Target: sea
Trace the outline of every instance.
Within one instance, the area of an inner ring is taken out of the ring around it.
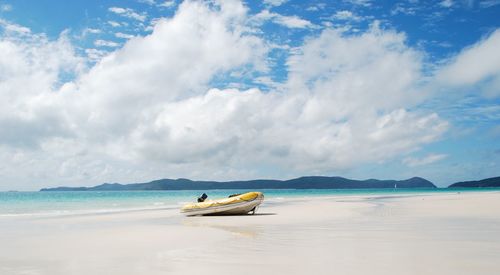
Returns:
[[[291,200],[321,197],[360,196],[388,196],[393,195],[410,196],[418,194],[424,194],[468,192],[482,192],[496,190],[500,192],[500,188],[463,188],[457,189],[435,188],[427,189],[277,189],[255,190],[205,190],[161,191],[62,191],[40,192],[0,192],[0,217],[35,216],[50,216],[109,213],[133,211],[171,209],[179,209],[183,204],[196,201],[197,197],[206,192],[211,200],[226,197],[231,194],[242,193],[249,191],[260,191],[264,193],[265,199],[262,206],[273,204],[284,203]]]

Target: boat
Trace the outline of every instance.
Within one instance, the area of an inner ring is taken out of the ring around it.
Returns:
[[[247,192],[249,193],[231,195],[227,198],[212,200],[206,200],[196,203],[186,204],[181,209],[181,213],[182,213],[188,216],[207,215],[242,215],[250,213],[251,211],[254,215],[258,207],[264,201],[264,195],[260,192]]]

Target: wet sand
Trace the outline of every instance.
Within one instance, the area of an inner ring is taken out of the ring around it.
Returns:
[[[500,274],[500,196],[500,192],[460,192],[445,194],[427,194],[407,196],[352,196],[324,198],[292,199],[263,204],[255,216],[184,217],[172,209],[93,215],[82,215],[51,217],[0,217],[0,274],[234,274],[387,274]]]

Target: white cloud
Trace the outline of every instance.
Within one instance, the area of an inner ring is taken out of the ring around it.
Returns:
[[[325,3],[319,3],[315,4],[305,9],[308,11],[317,11],[325,9],[326,5]]]
[[[346,2],[350,3],[354,5],[366,7],[370,7],[372,5],[372,1],[370,0],[343,0]]]
[[[99,39],[94,41],[94,45],[98,47],[118,47],[120,44],[116,42],[112,41],[102,40],[103,39]]]
[[[153,6],[161,7],[166,8],[170,8],[176,5],[176,1],[174,0],[162,0],[158,1],[152,0],[139,0],[139,2],[147,4]]]
[[[271,20],[275,23],[289,28],[309,28],[315,26],[310,21],[303,19],[297,16],[287,16],[276,13],[269,12],[269,10],[263,10],[252,18],[253,22],[258,23],[256,24],[261,24],[266,21]]]
[[[134,35],[127,34],[125,33],[118,32],[116,33],[115,34],[115,35],[117,38],[130,39],[134,37]]]
[[[80,37],[82,38],[87,36],[89,34],[98,34],[102,33],[102,30],[93,28],[84,28],[82,32]]]
[[[287,2],[289,0],[263,0],[264,4],[272,6],[279,6]]]
[[[267,76],[259,76],[254,79],[254,83],[264,84],[267,87],[275,89],[279,88],[281,85],[281,84],[275,81],[273,81],[271,77]]]
[[[95,62],[96,61],[100,60],[101,58],[107,54],[107,52],[105,51],[92,48],[90,49],[86,49],[85,52],[90,60]]]
[[[128,8],[115,7],[111,7],[108,9],[109,11],[127,18],[134,19],[143,22],[146,20],[146,16],[143,12],[143,14],[140,14],[136,12],[132,9]]]
[[[118,22],[114,21],[108,21],[108,25],[109,24],[113,27],[119,27],[122,25]]]
[[[174,6],[175,6],[176,2],[175,0],[166,0],[168,1],[163,1],[163,2],[158,4],[159,7],[170,8]]]
[[[437,140],[448,126],[435,114],[416,114],[405,110],[405,106],[411,107],[416,96],[415,86],[419,79],[420,56],[404,45],[404,36],[396,33],[386,33],[375,28],[361,36],[345,37],[338,31],[325,31],[320,37],[312,39],[289,60],[291,74],[284,93],[263,93],[256,89],[241,91],[233,89],[221,90],[213,89],[208,92],[164,105],[154,123],[154,127],[140,127],[132,134],[134,150],[149,159],[185,165],[190,162],[209,167],[253,167],[264,164],[287,168],[297,173],[326,171],[345,168],[368,161],[381,161],[416,149],[421,145]]]
[[[447,157],[447,155],[445,154],[428,154],[427,156],[420,158],[416,158],[410,157],[403,159],[403,164],[408,165],[406,166],[413,167],[427,165],[441,160]]]
[[[349,20],[358,21],[362,19],[361,17],[354,14],[350,11],[344,10],[340,10],[342,11],[337,11],[332,17],[332,18],[340,20]]]
[[[465,49],[451,60],[437,74],[437,79],[444,85],[465,87],[466,86],[479,85],[482,89],[485,96],[500,96],[500,50],[500,29],[498,29],[487,37],[470,47]]]
[[[181,167],[171,163],[166,166],[161,163],[146,161],[138,164],[133,158],[141,155],[139,151],[128,152],[134,145],[129,143],[136,132],[153,128],[159,112],[171,102],[205,92],[209,81],[215,76],[242,66],[259,70],[266,70],[264,54],[267,50],[265,44],[257,37],[243,33],[241,24],[245,21],[246,8],[238,2],[226,2],[217,7],[210,7],[204,3],[188,1],[182,4],[174,18],[159,21],[151,35],[129,41],[124,47],[104,57],[87,73],[81,75],[76,81],[67,83],[57,92],[58,74],[67,70],[61,66],[51,66],[53,57],[60,64],[67,59],[66,48],[54,48],[63,43],[29,44],[24,47],[15,42],[1,41],[0,103],[4,103],[1,129],[8,129],[8,133],[2,130],[0,141],[0,157],[2,162],[10,164],[1,168],[2,184],[14,179],[20,184],[37,180],[43,185],[59,182],[66,184],[87,184],[104,180],[119,180],[126,181],[158,177],[167,174],[173,175],[192,174],[193,162]],[[36,165],[20,165],[9,162],[15,155],[25,164],[36,162]],[[86,53],[98,59],[100,52],[90,49]],[[21,146],[39,149],[15,149]],[[44,55],[34,54],[43,51]]]
[[[18,34],[25,35],[31,34],[31,30],[29,28],[16,24],[10,22],[0,18],[0,27],[4,29],[6,32],[10,33],[14,33]]]
[[[274,22],[281,25],[285,26],[289,28],[307,28],[313,26],[313,24],[309,21],[301,18],[297,16],[290,16],[276,15]]]
[[[454,4],[453,0],[444,0],[440,2],[439,5],[443,7],[448,8],[452,7]]]
[[[28,183],[40,178],[40,184],[62,183],[67,185],[90,184],[106,181],[137,181],[162,177],[184,177],[210,179],[230,179],[252,177],[280,177],[329,172],[352,167],[360,163],[384,161],[413,151],[440,138],[447,128],[447,123],[434,114],[413,110],[421,100],[419,91],[422,66],[421,54],[406,45],[404,34],[379,29],[376,25],[358,35],[348,35],[339,30],[327,29],[317,36],[308,38],[303,46],[290,50],[287,63],[288,77],[278,88],[265,93],[257,89],[212,89],[211,82],[216,77],[243,69],[260,73],[257,82],[270,83],[270,78],[262,77],[268,70],[266,62],[269,46],[263,39],[246,32],[248,19],[246,7],[238,1],[225,1],[219,6],[203,2],[185,1],[172,18],[159,20],[150,35],[130,40],[110,54],[89,48],[86,53],[99,61],[85,73],[78,70],[80,60],[67,40],[48,41],[22,45],[2,40],[0,44],[0,95],[1,129],[6,129],[0,135],[0,161],[5,164],[0,172],[2,179]],[[59,74],[66,71],[78,73],[78,78],[59,87]]]
[[[152,18],[149,23],[150,24],[144,27],[144,31],[149,32],[153,31],[156,24],[162,20],[162,18]]]
[[[150,5],[154,5],[156,4],[155,0],[138,0],[138,2]]]
[[[395,4],[395,5],[391,11],[391,15],[403,14],[408,15],[414,15],[416,14],[418,10],[422,8],[422,6],[416,5],[413,3],[408,3],[403,2]],[[437,14],[439,13],[434,13]]]
[[[100,29],[88,28],[84,29],[84,32],[89,33],[98,34],[102,32]]]
[[[271,13],[270,11],[266,9],[267,10],[263,10],[251,18],[255,23],[260,24],[261,24],[266,21],[273,19],[276,15],[275,13]]]
[[[119,14],[123,14],[127,12],[127,9],[119,7],[110,7],[108,10],[114,13]]]
[[[51,41],[43,35],[34,35],[23,33],[21,37],[16,33],[9,33],[0,37],[0,149],[5,148],[26,148],[35,150],[43,140],[53,137],[61,137],[69,135],[71,131],[66,123],[66,119],[61,109],[53,109],[53,104],[57,97],[53,92],[54,88],[60,85],[61,75],[79,74],[84,68],[84,63],[82,59],[76,56],[75,52],[64,32],[56,41]],[[7,159],[2,159],[3,163],[7,163]]]
[[[375,26],[369,32],[356,36],[344,36],[338,31],[327,30],[317,39],[311,40],[302,49],[302,54],[292,57],[288,62],[291,73],[289,80],[290,90],[302,95],[306,89],[311,96],[307,101],[299,105],[303,106],[300,119],[313,125],[322,125],[332,127],[339,127],[338,133],[332,132],[331,147],[324,146],[323,154],[328,155],[329,161],[322,160],[325,164],[329,162],[330,167],[347,165],[365,160],[381,160],[390,156],[415,149],[418,145],[436,140],[447,129],[447,123],[442,121],[434,114],[422,116],[408,112],[405,108],[413,106],[419,99],[417,84],[420,78],[421,63],[419,54],[404,45],[404,35],[388,31],[382,31]],[[347,156],[347,152],[361,152],[354,155]]]
[[[500,0],[484,0],[479,2],[479,6],[482,8],[488,8],[498,5],[500,5]]]

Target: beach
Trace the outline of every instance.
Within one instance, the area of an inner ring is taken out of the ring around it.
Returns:
[[[176,209],[154,209],[108,213],[76,214],[52,216],[0,216],[0,274],[234,274],[492,274],[499,274],[500,233],[500,192],[457,192],[426,194],[371,195],[308,197],[278,199],[262,204],[256,215],[236,216],[185,217]]]

